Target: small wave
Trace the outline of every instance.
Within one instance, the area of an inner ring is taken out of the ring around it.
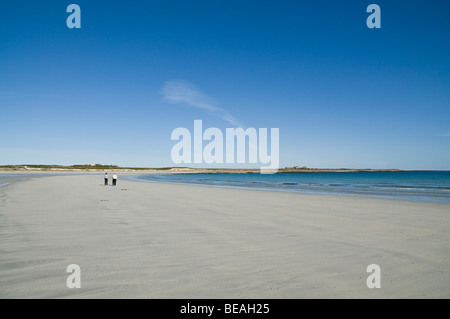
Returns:
[[[415,191],[428,192],[432,192],[436,190],[432,188],[414,187],[401,186],[383,187],[382,187],[373,186],[368,188],[383,190],[390,191],[388,190],[405,191],[410,191],[414,192]]]
[[[423,185],[425,184],[419,185],[407,185],[391,184],[387,184],[386,186],[381,184],[377,184],[374,186],[370,186],[368,187],[389,188],[394,188],[403,189],[401,188],[410,189],[429,189],[446,190],[450,190],[450,187],[446,186],[439,186]]]

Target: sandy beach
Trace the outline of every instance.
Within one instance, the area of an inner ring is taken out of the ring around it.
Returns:
[[[0,187],[0,298],[450,298],[450,205],[357,197],[315,195],[130,181],[119,178],[117,187],[103,185],[103,176],[99,174],[41,177]],[[66,287],[67,267],[72,263],[81,267],[81,289],[70,289]],[[381,268],[381,288],[368,289],[366,266],[377,263]]]

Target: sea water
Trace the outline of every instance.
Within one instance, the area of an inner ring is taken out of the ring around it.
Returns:
[[[33,174],[17,174],[9,173],[7,174],[0,174],[0,187],[3,187],[18,181],[25,181],[31,178],[34,178],[47,176],[51,176],[53,174],[41,174],[37,173]]]
[[[418,201],[450,203],[450,171],[401,171],[397,172],[334,172],[312,173],[278,173],[269,175],[252,173],[250,174],[156,174],[136,176],[135,179],[146,181],[195,184],[225,187],[269,190],[308,193],[349,195],[400,199]]]
[[[2,187],[10,184],[17,181],[26,180],[26,176],[21,175],[9,174],[0,174],[0,187]]]

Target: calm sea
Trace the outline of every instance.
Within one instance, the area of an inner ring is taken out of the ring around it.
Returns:
[[[26,180],[29,178],[27,175],[23,174],[24,175],[16,174],[0,174],[0,187],[5,186],[9,184],[17,181]]]
[[[2,187],[18,181],[25,181],[31,178],[43,177],[48,176],[54,176],[54,174],[36,173],[28,174],[24,173],[18,174],[11,173],[9,174],[0,174],[0,187]]]
[[[257,189],[308,193],[331,194],[377,197],[421,201],[450,203],[450,171],[408,171],[406,172],[346,172],[340,173],[336,172],[330,173],[279,173],[270,175],[256,174],[186,174],[144,175],[133,177],[139,180],[155,182],[183,183],[207,185],[222,187]]]

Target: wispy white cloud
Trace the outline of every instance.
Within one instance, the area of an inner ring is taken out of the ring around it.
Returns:
[[[450,137],[450,133],[444,133],[440,134],[435,134],[436,136],[445,137]]]
[[[236,127],[244,127],[244,125],[237,120],[229,111],[218,106],[216,100],[201,92],[193,85],[190,82],[182,80],[177,80],[175,81],[170,81],[166,82],[162,90],[162,94],[165,101],[173,103],[185,103],[191,106],[202,109]]]

